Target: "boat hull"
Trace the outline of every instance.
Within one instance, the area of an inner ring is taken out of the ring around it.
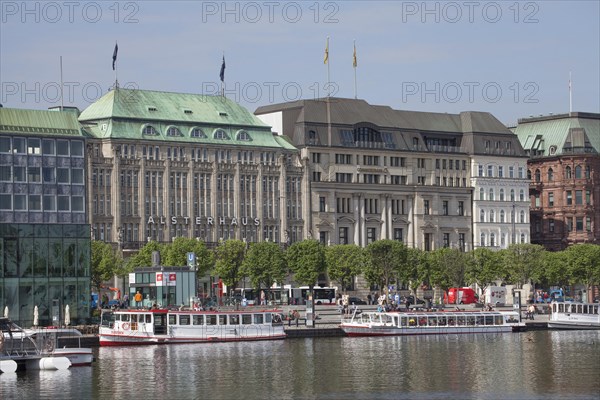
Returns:
[[[600,330],[600,324],[596,323],[588,322],[590,323],[580,322],[558,321],[548,321],[548,328],[551,329],[574,330]]]
[[[58,348],[53,351],[51,355],[53,357],[65,357],[69,359],[71,363],[71,366],[88,366],[92,364],[94,358],[93,357],[92,348]]]
[[[472,328],[468,327],[462,328],[459,327],[455,328],[398,328],[391,327],[387,328],[362,327],[348,326],[340,325],[341,329],[349,336],[353,337],[364,336],[399,336],[422,335],[437,335],[460,334],[493,334],[511,332],[515,330],[515,327],[507,326],[502,326],[487,328]]]
[[[193,338],[187,337],[183,338],[179,338],[167,336],[126,336],[120,335],[100,334],[99,341],[100,346],[120,346],[143,345],[172,344],[201,343],[229,342],[252,341],[277,340],[286,339],[286,333],[276,335],[264,336],[238,337],[233,338],[221,337],[211,337]]]

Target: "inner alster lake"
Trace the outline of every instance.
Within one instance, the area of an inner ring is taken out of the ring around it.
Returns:
[[[78,367],[63,371],[25,371],[14,374],[0,374],[0,399],[132,399],[139,400],[162,399],[600,399],[600,331],[534,331],[523,333],[404,337],[291,339],[276,341],[133,347],[103,347],[95,349],[96,362],[90,367]]]

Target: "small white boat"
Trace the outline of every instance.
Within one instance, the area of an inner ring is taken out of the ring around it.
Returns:
[[[238,341],[250,341],[284,339],[286,335],[284,331],[282,314],[280,310],[246,309],[238,311],[179,311],[163,309],[149,310],[124,309],[103,312],[99,329],[99,341],[101,346],[136,345]]]
[[[494,311],[452,311],[430,312],[424,311],[420,312],[364,312],[357,315],[356,313],[343,318],[340,327],[348,336],[386,336],[409,335],[429,335],[462,334],[497,333],[519,331],[524,328],[525,324],[519,321],[519,313],[511,311],[504,312]]]
[[[552,302],[549,309],[551,313],[549,317],[548,327],[552,329],[562,329],[595,330],[600,329],[600,316],[599,312],[600,304],[596,303],[553,302]]]

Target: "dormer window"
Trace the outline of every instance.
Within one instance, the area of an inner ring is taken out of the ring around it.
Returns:
[[[158,135],[158,131],[151,125],[145,125],[142,129],[142,134],[145,135],[154,136]]]
[[[153,112],[157,111],[157,108],[153,106],[148,106],[148,111]]]
[[[222,129],[216,129],[213,136],[214,139],[223,140],[229,140],[229,138],[226,132]]]
[[[167,133],[166,131],[167,136],[182,136],[181,132],[177,127],[171,126],[169,128],[168,126]]]
[[[187,114],[193,114],[193,111],[189,109],[184,109],[184,113]]]
[[[248,133],[244,130],[239,130],[237,133],[236,140],[241,141],[251,141],[251,139]]]
[[[192,128],[190,132],[190,137],[203,138],[207,138],[206,134],[205,134],[201,128],[199,128],[195,127],[197,128]]]

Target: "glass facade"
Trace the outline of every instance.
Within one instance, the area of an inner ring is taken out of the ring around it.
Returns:
[[[64,320],[65,305],[69,305],[72,324],[83,322],[90,316],[90,227],[84,224],[0,224],[0,309],[4,311],[8,307],[10,319],[25,327],[33,326],[34,305],[38,306],[39,326],[60,325]]]

